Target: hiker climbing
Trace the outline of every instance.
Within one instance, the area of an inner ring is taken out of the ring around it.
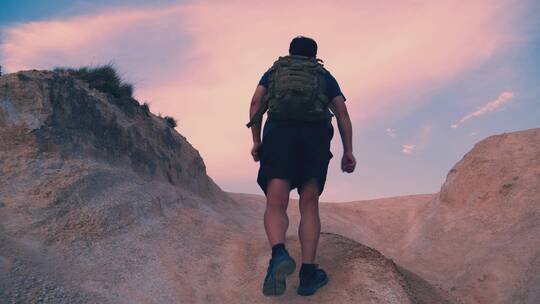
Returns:
[[[284,293],[286,288],[286,277],[294,272],[297,263],[289,254],[285,246],[286,234],[289,222],[287,212],[290,191],[296,188],[299,195],[299,206],[301,217],[298,233],[301,245],[302,263],[299,273],[299,285],[297,291],[299,295],[312,295],[329,281],[329,276],[315,261],[321,226],[319,215],[319,198],[324,189],[329,162],[333,155],[330,150],[330,144],[334,134],[331,118],[335,115],[343,144],[343,155],[341,161],[342,172],[353,173],[356,163],[352,149],[352,126],[345,102],[345,98],[336,80],[324,66],[322,60],[316,58],[317,44],[313,39],[299,35],[291,41],[288,55],[279,57],[263,75],[256,88],[250,106],[248,127],[252,129],[253,145],[251,152],[254,161],[260,161],[257,182],[266,196],[267,202],[264,217],[264,226],[272,252],[262,290],[264,295],[279,295]],[[267,112],[267,118],[260,136],[263,114]]]

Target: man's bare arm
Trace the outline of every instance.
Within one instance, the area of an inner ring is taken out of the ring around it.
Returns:
[[[253,143],[253,146],[251,150],[251,154],[255,162],[259,160],[258,150],[262,143],[261,138],[261,127],[262,117],[260,120],[254,123],[251,127]],[[262,98],[266,92],[266,88],[262,85],[258,85],[255,91],[250,104],[249,115],[250,120],[255,114],[258,110],[262,102]]]
[[[341,168],[343,172],[351,173],[355,170],[356,162],[352,149],[352,124],[342,95],[335,97],[329,105],[329,107],[336,116],[339,129],[343,145],[343,156],[341,162]]]
[[[347,108],[345,104],[343,96],[340,95],[335,97],[329,105],[329,107],[334,114],[335,114],[343,145],[344,153],[352,153],[352,124],[348,112]]]
[[[258,85],[255,90],[250,104],[249,115],[249,121],[258,110],[261,105],[262,98],[266,92],[266,87],[262,86],[263,85]],[[253,142],[255,144],[261,143],[261,133],[260,135],[261,127],[261,123],[262,119],[257,122],[251,126]]]

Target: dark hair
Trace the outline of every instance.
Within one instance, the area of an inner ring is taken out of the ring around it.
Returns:
[[[306,37],[302,36],[297,36],[291,41],[289,49],[289,55],[300,55],[310,57],[316,57],[317,51],[317,43],[311,38]]]

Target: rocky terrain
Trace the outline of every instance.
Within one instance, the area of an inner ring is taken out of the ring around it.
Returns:
[[[440,192],[430,203],[419,210],[418,219],[407,231],[404,237],[399,261],[409,267],[415,265],[414,270],[432,282],[437,282],[453,291],[468,303],[540,303],[540,128],[489,137],[480,142],[451,169]]]
[[[463,303],[479,304],[504,303],[520,303],[535,304],[540,302],[540,128],[488,137],[475,145],[450,171],[439,193],[398,197],[343,203],[320,203],[322,230],[342,235],[381,251],[386,256],[424,278],[433,286],[446,291]],[[264,196],[230,193],[240,203],[265,206]],[[290,233],[294,234],[298,224],[298,202],[292,199],[289,209],[291,220]]]
[[[207,175],[204,163],[198,152],[162,118],[154,115],[127,94],[117,95],[68,71],[37,71],[33,70],[0,76],[0,303],[269,303],[277,301],[296,303],[459,303],[448,291],[425,280],[411,266],[417,267],[415,259],[404,257],[405,268],[374,249],[355,241],[354,237],[363,236],[370,247],[385,242],[374,235],[374,226],[357,223],[358,232],[345,234],[346,230],[334,232],[325,225],[319,247],[319,262],[329,273],[331,283],[313,297],[304,298],[294,294],[298,281],[298,269],[289,279],[287,293],[278,299],[263,297],[261,289],[270,254],[262,222],[264,204],[254,196],[224,193]],[[407,201],[411,208],[406,219],[397,211],[390,217],[396,226],[408,227],[417,215],[435,222],[435,216],[424,209],[433,204],[429,195],[420,197],[421,207],[417,207],[415,197]],[[291,254],[299,261],[299,243],[294,230],[290,228],[287,243]],[[434,282],[447,282],[423,268],[417,270]],[[334,227],[354,221],[354,217],[336,216]],[[410,236],[409,246],[419,248],[426,243]],[[334,206],[323,204],[323,215]],[[421,225],[415,228],[420,236],[425,228]],[[402,238],[389,228],[385,233]],[[511,185],[510,192],[520,188]],[[293,213],[292,222],[299,218]]]

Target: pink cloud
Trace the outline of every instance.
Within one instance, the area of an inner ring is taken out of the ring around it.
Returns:
[[[417,133],[410,141],[410,143],[404,144],[402,146],[402,152],[406,154],[410,154],[414,152],[412,151],[420,152],[428,148],[429,143],[433,132],[433,128],[432,123],[428,122],[424,123]]]
[[[386,128],[386,130],[385,131],[387,136],[391,137],[395,137],[396,135],[396,130],[392,128]]]
[[[203,155],[210,175],[218,181],[242,178],[252,179],[259,164],[249,160],[250,136],[244,125],[247,121],[249,100],[261,75],[278,56],[286,53],[291,38],[299,34],[314,37],[319,45],[319,56],[338,80],[346,97],[355,129],[360,129],[376,119],[391,120],[407,114],[423,100],[400,98],[427,92],[488,59],[491,55],[507,46],[513,35],[507,17],[512,15],[512,3],[487,1],[407,1],[384,4],[367,1],[294,1],[250,2],[232,1],[206,1],[155,8],[115,10],[61,20],[35,22],[13,26],[4,31],[4,41],[0,48],[1,59],[8,71],[69,65],[74,66],[103,63],[112,59],[128,79],[135,82],[137,98],[151,102],[153,111],[171,114],[179,119],[179,129]]]
[[[406,154],[411,154],[414,149],[417,146],[413,144],[403,144],[402,147],[402,152]]]
[[[513,92],[502,92],[497,98],[480,107],[476,110],[472,112],[468,113],[461,119],[456,123],[451,125],[451,128],[458,128],[460,124],[472,118],[478,117],[501,108],[506,104],[510,102],[513,98],[514,94]]]

